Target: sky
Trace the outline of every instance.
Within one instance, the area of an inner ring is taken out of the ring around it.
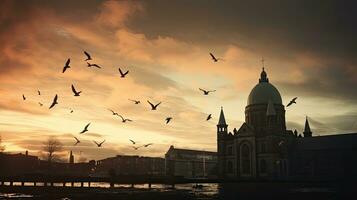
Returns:
[[[80,0],[76,1],[0,1],[0,133],[7,152],[23,152],[27,150],[32,154],[41,156],[44,141],[51,136],[57,137],[64,145],[61,156],[66,157],[72,149],[77,160],[102,159],[120,154],[124,155],[163,156],[170,146],[202,150],[216,151],[216,127],[221,106],[223,106],[229,129],[239,128],[244,121],[244,111],[250,90],[257,84],[262,67],[262,57],[270,82],[280,91],[284,105],[297,96],[297,104],[288,108],[286,114],[287,128],[302,133],[306,115],[308,116],[314,136],[357,132],[357,61],[356,14],[353,9],[357,6],[354,1],[280,1],[276,0],[262,1],[177,0],[113,1]],[[88,68],[82,51],[88,51],[92,56],[92,62],[101,65],[102,69]],[[137,141],[138,145],[154,143],[151,147],[134,150],[129,139]],[[117,116],[113,116],[108,108],[133,120],[123,124]],[[147,100],[157,103],[162,102],[157,111],[151,111]],[[57,93],[59,104],[49,111],[48,107]],[[82,92],[80,97],[74,97],[71,90],[72,84]],[[120,78],[118,67],[130,71],[126,78]],[[214,63],[210,58],[209,52],[225,60]],[[198,88],[217,90],[206,97]],[[62,69],[68,58],[71,58],[70,68],[63,74]],[[101,141],[106,140],[102,148],[96,147],[92,140]],[[78,134],[89,122],[89,131],[82,135]],[[78,137],[82,142],[74,147],[74,136]],[[141,100],[141,104],[135,105],[128,98]],[[170,124],[165,124],[165,117],[174,117]],[[212,120],[205,121],[208,114],[212,114]],[[26,100],[21,100],[24,93]]]

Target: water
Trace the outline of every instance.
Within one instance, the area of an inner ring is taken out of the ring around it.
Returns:
[[[1,194],[0,192],[0,199],[31,199],[35,198],[48,199],[59,199],[63,200],[76,199],[128,199],[127,196],[131,199],[155,199],[159,200],[164,199],[177,200],[175,199],[186,200],[214,200],[253,199],[269,199],[273,198],[278,199],[304,199],[313,197],[316,199],[336,199],[336,190],[326,187],[311,187],[297,186],[287,189],[285,185],[273,183],[258,184],[252,183],[236,183],[218,184],[214,183],[204,184],[199,184],[203,187],[196,188],[192,187],[196,184],[177,184],[174,189],[167,185],[157,184],[152,184],[150,190],[148,184],[139,184],[134,186],[127,184],[116,184],[114,189],[109,189],[110,185],[107,183],[91,183],[92,189],[77,190],[76,193],[71,192],[68,194],[49,194],[31,195],[15,193]],[[80,184],[75,182],[74,186],[79,188]],[[53,186],[62,187],[62,184],[58,185]],[[89,187],[85,183],[84,187]]]

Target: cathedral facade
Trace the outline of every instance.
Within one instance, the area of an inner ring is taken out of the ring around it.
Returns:
[[[357,153],[357,134],[345,134],[330,136],[312,137],[308,119],[306,119],[303,135],[297,133],[297,131],[287,130],[285,118],[285,106],[283,105],[281,95],[274,85],[270,83],[266,73],[263,68],[257,85],[250,92],[245,110],[245,121],[239,129],[234,128],[232,132],[228,131],[228,125],[225,119],[223,108],[221,108],[219,120],[217,126],[217,145],[218,167],[218,174],[221,178],[228,179],[253,180],[271,180],[303,177],[320,178],[323,176],[335,178],[343,177],[347,173],[353,173],[348,169],[357,167],[357,161],[354,155]],[[348,162],[341,160],[347,156],[354,156]],[[323,170],[328,174],[319,174]],[[332,168],[325,169],[328,166],[336,166]]]

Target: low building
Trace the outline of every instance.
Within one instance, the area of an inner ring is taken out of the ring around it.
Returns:
[[[25,154],[20,153],[16,154],[14,154],[0,153],[0,176],[9,176],[33,173],[38,169],[39,161],[38,157],[29,155],[28,154],[27,150]]]
[[[217,153],[215,152],[197,150],[183,149],[176,148],[173,146],[171,146],[165,155],[166,175],[177,176],[182,176],[186,178],[210,177],[215,177],[217,174]]]
[[[116,155],[118,156],[108,158],[101,160],[97,160],[95,174],[99,176],[108,176],[109,174],[122,175],[164,175],[165,169],[165,159],[158,157],[146,157],[134,155]]]

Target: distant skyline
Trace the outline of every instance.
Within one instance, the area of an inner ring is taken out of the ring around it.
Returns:
[[[240,127],[244,120],[244,111],[249,93],[257,83],[262,69],[262,57],[270,81],[280,92],[285,106],[293,97],[298,97],[296,104],[286,108],[287,129],[302,131],[306,116],[308,116],[313,135],[321,135],[357,132],[357,78],[356,56],[357,50],[355,2],[323,1],[224,1],[160,1],[156,0],[140,1],[30,1],[6,1],[0,1],[0,134],[8,152],[23,152],[28,149],[31,154],[40,155],[42,144],[49,136],[57,136],[65,146],[62,155],[67,156],[72,149],[77,159],[101,159],[119,154],[151,156],[163,156],[170,146],[212,151],[216,151],[216,127],[221,106],[223,106],[229,130]],[[89,52],[94,60],[102,69],[87,67],[83,51]],[[151,147],[134,150],[130,139],[142,144],[153,143]],[[124,123],[108,109],[114,111],[134,121]],[[162,102],[156,111],[152,111],[146,100],[157,103]],[[59,104],[52,109],[47,109],[57,93]],[[62,73],[67,58],[71,59],[71,68]],[[72,83],[81,94],[74,98],[71,88]],[[210,52],[225,60],[216,62],[211,59]],[[91,123],[88,133],[79,134],[87,123]],[[199,88],[217,91],[204,96]],[[128,73],[125,78],[120,78],[119,67]],[[92,142],[105,140],[103,147],[99,148]],[[136,99],[142,102],[137,105],[127,99]],[[82,141],[76,147],[74,136]],[[165,120],[168,116],[173,118],[168,125]],[[206,121],[207,114],[212,114],[212,120]],[[24,93],[26,100],[21,99]]]

